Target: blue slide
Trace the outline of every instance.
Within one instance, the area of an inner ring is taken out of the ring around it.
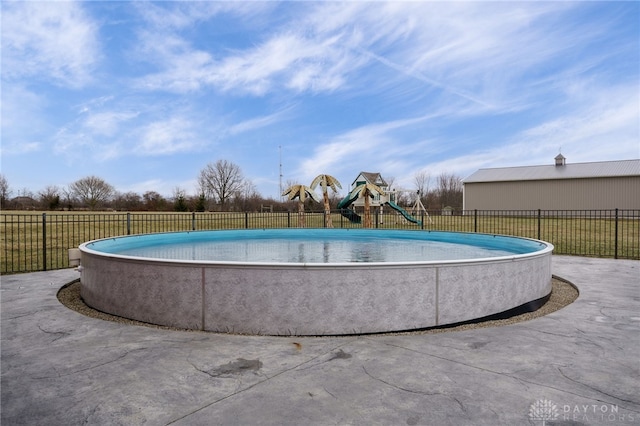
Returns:
[[[411,222],[416,224],[421,225],[421,221],[412,216],[405,210],[396,204],[391,201],[388,201],[387,204],[393,209],[399,212],[406,219]]]
[[[353,223],[361,223],[361,216],[357,214],[354,210],[348,208],[358,197],[358,195],[352,196],[350,199],[351,193],[349,193],[345,198],[338,203],[337,208],[340,209],[340,213],[350,221]]]

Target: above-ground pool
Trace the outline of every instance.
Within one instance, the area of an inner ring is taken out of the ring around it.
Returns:
[[[81,296],[90,307],[119,316],[155,324],[207,331],[278,335],[335,335],[412,330],[457,323],[501,313],[528,304],[533,306],[548,296],[551,290],[551,244],[536,240],[487,234],[419,231],[353,229],[263,229],[259,230],[205,231],[138,235],[98,240],[81,244]]]

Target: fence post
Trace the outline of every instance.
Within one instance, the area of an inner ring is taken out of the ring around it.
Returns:
[[[47,269],[47,253],[46,246],[47,248],[46,239],[46,213],[43,213],[42,216],[42,239],[43,261],[43,270],[46,271]]]
[[[478,210],[476,209],[474,209],[474,232],[478,233],[477,232],[477,214]]]
[[[287,211],[287,228],[290,228],[291,226],[291,212],[289,211]]]
[[[195,231],[196,229],[196,216],[195,212],[196,211],[192,212],[192,230]]]
[[[245,212],[245,229],[249,229],[248,212]]]
[[[618,214],[619,210],[617,207],[615,210],[615,233],[614,242],[615,240],[614,247],[614,259],[618,259],[618,229],[619,219],[618,221],[619,216]]]
[[[537,239],[540,240],[541,238],[541,209],[538,209],[537,218]]]
[[[131,213],[129,212],[127,212],[126,220],[127,234],[128,235],[132,234],[131,233],[131,222],[130,217]]]

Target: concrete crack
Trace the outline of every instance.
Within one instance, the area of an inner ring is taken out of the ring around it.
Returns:
[[[557,370],[563,377],[572,382],[583,386],[594,391],[607,396],[616,400],[637,405],[638,403],[637,401],[633,401],[624,399],[611,394],[605,392],[595,387],[589,385],[581,381],[572,378],[565,374],[560,367],[556,367]],[[597,401],[607,403],[607,401],[603,401],[596,399]],[[635,410],[630,410],[629,408],[625,408],[631,411],[639,412]]]
[[[31,316],[39,312],[40,311],[32,311],[34,312],[24,313],[26,314],[17,315],[12,317],[2,318],[2,321],[6,321],[10,320],[19,319],[24,317]]]
[[[429,395],[429,396],[438,395],[442,395],[442,393],[436,392],[431,393],[431,392],[422,391],[405,388],[394,384],[374,376],[368,372],[364,366],[362,368],[366,375],[373,379],[393,388],[403,391],[416,394]]]
[[[338,400],[338,398],[332,393],[325,388],[327,387],[323,387],[323,390],[326,392],[335,399]]]
[[[238,389],[227,395],[213,401],[168,422],[167,425],[173,424],[190,416],[191,415],[223,401],[234,396],[247,391],[253,388],[277,377],[281,375],[297,369],[302,366],[310,363],[325,355],[334,351],[353,341],[351,340],[334,347],[327,351],[319,354],[305,361],[283,370],[271,376],[263,375],[264,379],[259,381],[244,388]],[[210,375],[209,373],[201,370],[194,366],[198,370]],[[211,377],[217,377],[216,375]]]
[[[259,359],[249,360],[242,358],[238,358],[237,360],[217,367],[209,371],[199,368],[190,361],[188,361],[196,370],[204,373],[212,377],[217,377],[234,376],[246,373],[252,372],[257,375],[265,375],[257,373],[262,367],[262,363]]]
[[[430,392],[419,390],[411,389],[394,384],[375,376],[368,372],[364,365],[362,368],[366,375],[375,380],[386,385],[398,390],[410,393],[415,394],[430,396],[441,396],[447,398],[449,398],[457,403],[461,411],[466,414],[467,412],[466,408],[462,402],[455,396],[440,392]]]
[[[445,395],[457,402],[460,408],[463,413],[466,413],[467,411],[464,405],[457,397],[450,395]]]
[[[607,401],[600,400],[592,397],[546,384],[514,376],[513,373],[506,373],[492,370],[485,368],[472,365],[456,360],[420,351],[389,343],[384,343],[384,344],[428,356],[447,361],[481,371],[488,373],[506,377],[524,384],[534,385],[573,395],[584,398],[594,399],[600,402],[607,403]],[[637,405],[638,403],[634,401],[625,400],[621,398],[606,394],[606,393],[600,390],[581,383],[583,385],[593,390],[621,401]],[[575,382],[576,381],[564,375],[560,368],[557,368],[559,372],[569,380]],[[639,412],[636,410],[632,410],[626,407],[624,407],[630,411]]]
[[[299,370],[303,371],[314,367],[319,364],[321,364],[338,359],[348,359],[352,357],[352,355],[343,351],[341,348],[346,345],[353,341],[348,342],[344,343],[333,348],[328,351],[317,356],[311,359],[304,363],[300,364],[300,366],[310,363],[312,361],[316,360],[329,353],[334,352],[332,357],[328,359],[321,361],[317,364],[308,365],[306,368],[302,368]],[[338,349],[338,351],[335,350]]]
[[[187,360],[187,361],[193,368],[199,372],[203,373],[213,378],[218,378],[219,376],[213,374],[206,370],[202,369],[198,367],[193,363],[191,361]]]
[[[58,340],[64,337],[71,335],[71,333],[70,332],[62,331],[51,331],[44,329],[38,323],[38,328],[43,332],[47,334],[58,335],[60,335],[59,336],[53,339],[50,343]]]
[[[556,333],[554,333],[546,331],[541,330],[523,325],[520,325],[522,328],[533,331],[538,333],[551,335],[554,336],[566,338],[571,338],[575,336]]]
[[[93,424],[94,422],[90,420],[97,411],[100,406],[101,405],[97,405],[93,407],[84,417],[82,424],[87,425]]]
[[[75,374],[84,372],[107,365],[117,362],[124,358],[131,353],[137,351],[147,349],[145,348],[138,348],[128,351],[123,354],[112,360],[101,363],[77,370],[64,374],[59,374],[59,373],[55,376],[47,376],[33,377],[33,379],[47,379],[57,377],[63,377],[70,376]]]

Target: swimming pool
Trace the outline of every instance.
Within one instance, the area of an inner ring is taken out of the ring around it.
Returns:
[[[201,330],[255,334],[332,335],[406,330],[455,323],[498,313],[544,298],[551,290],[550,256],[554,246],[542,241],[497,235],[469,233],[355,229],[265,229],[260,230],[204,231],[142,235],[103,239],[82,244],[82,296],[89,305],[109,313],[152,323]]]

